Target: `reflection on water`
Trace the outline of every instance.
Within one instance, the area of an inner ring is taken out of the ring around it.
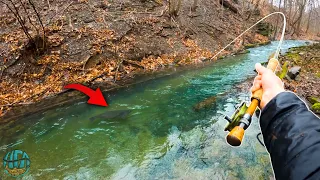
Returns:
[[[135,85],[118,91],[114,93],[105,93],[109,104],[107,108],[88,105],[84,102],[78,102],[72,105],[64,106],[41,113],[32,115],[1,127],[0,155],[2,156],[11,149],[20,149],[27,152],[32,162],[30,172],[23,178],[28,179],[103,179],[107,178],[120,179],[176,179],[260,179],[268,179],[273,176],[267,153],[255,138],[259,128],[256,119],[246,133],[246,138],[241,148],[232,148],[225,143],[224,136],[225,136],[223,114],[233,114],[234,105],[244,99],[248,98],[248,94],[234,91],[231,87],[253,75],[254,63],[265,61],[277,45],[274,41],[271,45],[251,49],[251,53],[225,59],[202,69],[190,70]],[[194,111],[193,106],[199,102],[211,96],[216,96],[216,103],[209,109]],[[284,49],[305,44],[301,41],[288,41],[283,45]]]

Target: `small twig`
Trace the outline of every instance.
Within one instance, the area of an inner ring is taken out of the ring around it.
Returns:
[[[74,26],[73,28],[71,16],[69,16],[69,26],[71,29],[73,33],[74,30]]]
[[[1,3],[5,4],[14,15],[18,21],[24,32],[28,39],[32,42],[33,40],[31,36],[28,32],[27,28],[25,26],[21,17],[18,12],[18,10],[15,6],[12,0],[8,0],[10,3],[11,1],[12,7],[13,5],[14,11],[9,5],[9,4],[3,1],[0,1]]]
[[[70,7],[74,2],[73,1],[67,5],[66,6],[65,8],[60,11],[56,11],[56,13],[51,17],[46,25],[49,25],[51,22],[53,18],[54,18],[59,14],[65,13],[64,12],[68,7],[69,9],[69,5]],[[71,15],[70,18],[71,20]]]
[[[179,30],[182,35],[182,32],[179,25],[174,19],[172,16],[171,19],[175,24]]]
[[[41,25],[43,32],[42,43],[42,47],[44,50],[45,46],[45,31],[44,26],[41,19],[39,14],[35,7],[34,2],[33,4],[32,0],[28,0],[37,16],[38,20]],[[38,51],[38,48],[37,49]]]
[[[39,14],[35,7],[34,2],[33,4],[32,0],[28,0],[36,14],[40,24],[41,24],[42,30],[43,28],[43,33],[45,33],[44,26],[41,19]]]
[[[118,62],[116,71],[114,79],[114,83],[115,83],[118,75],[118,71],[121,64],[122,66],[123,60],[122,60]]]
[[[39,34],[39,30],[38,29],[32,22],[29,15],[28,11],[26,10],[26,6],[25,8],[23,1],[22,3],[22,0],[19,0],[20,3],[24,10],[31,25],[36,29],[37,33],[38,34]]]

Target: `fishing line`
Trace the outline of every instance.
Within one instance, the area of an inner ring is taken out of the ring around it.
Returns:
[[[273,58],[278,59],[279,54],[280,52],[284,37],[286,26],[286,19],[285,15],[281,12],[274,12],[264,17],[258,21],[250,27],[244,31],[232,41],[228,44],[216,54],[211,58],[211,60],[213,59],[223,51],[229,46],[233,43],[248,31],[261,22],[267,18],[273,15],[278,14],[282,15],[283,19],[283,24],[282,33],[279,41],[278,46]]]
[[[260,99],[254,98],[251,102],[249,107],[246,107],[246,105],[244,101],[242,104],[235,112],[234,114],[230,119],[227,115],[225,118],[229,123],[225,129],[226,132],[226,130],[230,131],[227,137],[227,141],[230,145],[234,146],[238,146],[241,144],[246,126],[248,127],[250,125],[251,119],[253,114],[260,102],[258,101],[260,100],[262,95],[262,91],[257,94],[259,98]],[[258,24],[263,21],[267,18],[273,15],[278,14],[282,15],[283,19],[283,25],[282,32],[276,51],[273,56],[273,62],[276,62],[276,66],[280,65],[279,64],[277,59],[278,59],[283,41],[286,27],[286,19],[285,15],[281,12],[274,12],[264,17],[258,21],[239,35],[223,48],[216,54],[211,58],[211,60],[215,58],[223,51],[229,46],[246,33]],[[245,111],[245,113],[242,112],[243,116],[239,122],[239,126],[233,126],[235,121],[238,119],[237,114],[241,112],[241,111]],[[275,64],[272,64],[269,69],[272,69],[272,72],[276,70]],[[263,145],[263,144],[259,137],[261,133],[256,136],[260,144]],[[241,107],[243,107],[247,108],[245,110],[241,110],[244,109]],[[269,61],[268,66],[271,65]],[[275,32],[275,36],[276,34],[278,32]],[[243,120],[245,122],[240,122]],[[252,94],[254,95],[254,91]],[[258,74],[259,76],[259,71]]]

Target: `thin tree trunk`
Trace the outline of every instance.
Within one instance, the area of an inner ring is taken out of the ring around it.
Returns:
[[[289,0],[289,12],[287,18],[288,16],[288,24],[292,23],[291,22],[291,18],[292,6],[292,0]],[[290,27],[288,26],[287,26],[288,28]]]
[[[278,27],[279,19],[279,15],[276,22],[275,32],[274,33],[273,40],[275,40],[278,32]],[[281,2],[283,1],[280,0],[279,3],[278,9],[280,10],[278,10],[280,13],[281,7]]]
[[[302,2],[304,3],[301,5],[301,6],[299,18],[297,27],[296,31],[297,29],[297,33],[296,33],[298,37],[300,34],[300,30],[303,13],[306,5],[306,1],[308,0],[306,0]]]
[[[310,12],[309,12],[307,24],[306,32],[307,34],[310,26],[310,23],[311,15],[313,11],[313,5],[311,0],[309,1],[310,7]]]

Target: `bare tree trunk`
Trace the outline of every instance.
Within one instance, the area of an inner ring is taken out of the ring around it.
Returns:
[[[309,1],[310,9],[307,22],[307,27],[305,32],[308,33],[309,27],[310,27],[310,23],[311,15],[313,11],[313,4],[311,0]]]
[[[287,18],[288,16],[288,23],[290,24],[291,23],[291,19],[292,5],[292,0],[289,0],[289,12]],[[288,25],[288,27],[289,27],[289,26]]]
[[[300,30],[303,13],[306,5],[307,0],[304,0],[301,5],[300,7],[300,11],[299,15],[298,22],[296,30],[297,37],[298,36],[300,35]]]
[[[292,24],[291,23],[293,30],[292,35],[294,35],[295,34],[299,36],[300,27],[303,13],[305,8],[306,2],[308,0],[301,0],[304,2],[299,2],[298,4],[298,8],[293,17],[294,18],[296,14],[298,14],[298,18],[297,16],[296,20],[294,20]]]
[[[279,19],[279,15],[276,22],[275,32],[274,33],[273,40],[275,40],[278,32],[278,27]],[[281,9],[280,10],[281,6],[281,2],[283,1],[280,0],[279,3],[278,7],[279,11],[278,9],[279,13]]]

